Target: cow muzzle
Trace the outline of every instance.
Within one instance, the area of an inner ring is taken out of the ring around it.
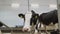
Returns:
[[[24,32],[30,32],[31,30],[31,28],[30,27],[26,27],[21,30]]]

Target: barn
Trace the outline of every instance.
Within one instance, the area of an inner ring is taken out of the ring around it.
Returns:
[[[0,34],[59,34],[60,27],[59,23],[60,25],[60,20],[59,22],[60,18],[60,15],[59,17],[60,13],[60,0],[0,0]]]

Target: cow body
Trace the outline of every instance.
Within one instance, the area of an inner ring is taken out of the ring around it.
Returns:
[[[39,22],[41,26],[41,23],[44,25],[46,34],[48,34],[46,29],[46,25],[47,26],[52,23],[53,23],[54,26],[57,22],[58,24],[58,19],[57,10],[54,10],[46,13],[42,13],[39,17]],[[37,26],[36,25],[36,27],[37,27]],[[38,28],[39,28],[39,27],[38,26]]]
[[[42,13],[39,17],[39,22],[45,24],[43,25],[48,25],[52,22],[54,24],[58,23],[58,19],[57,10],[53,10],[53,11],[45,13]]]

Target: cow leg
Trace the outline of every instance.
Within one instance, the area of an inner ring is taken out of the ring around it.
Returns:
[[[46,27],[46,25],[44,25],[45,30],[46,34],[48,34]]]
[[[34,30],[35,28],[35,34],[37,33],[38,34],[38,33],[41,34],[41,31],[38,31],[41,29],[38,27],[41,27],[41,24],[39,22],[37,25],[36,23]]]
[[[35,25],[34,27],[34,31],[35,33],[33,34],[37,34],[38,32],[37,27],[39,26]]]
[[[37,29],[39,34],[41,34],[41,31],[38,31],[42,29],[40,29],[41,27],[41,23],[38,23],[38,29]]]

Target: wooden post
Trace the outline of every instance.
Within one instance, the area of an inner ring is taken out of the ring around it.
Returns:
[[[60,0],[57,0],[57,4],[58,12],[58,19],[59,25],[58,23],[59,30],[60,32]]]

